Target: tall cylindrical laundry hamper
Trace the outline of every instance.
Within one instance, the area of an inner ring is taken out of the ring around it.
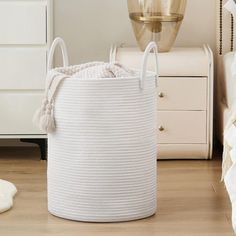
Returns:
[[[54,115],[56,123],[56,130],[48,135],[48,209],[54,215],[67,219],[90,222],[113,222],[126,221],[144,218],[153,215],[156,211],[156,160],[157,148],[156,125],[156,91],[157,77],[156,73],[146,72],[146,65],[149,52],[157,47],[152,42],[147,49],[144,55],[142,71],[136,77],[124,78],[88,79],[69,78],[65,79],[57,92],[54,105]],[[56,44],[54,43],[49,60],[50,62]],[[66,62],[66,54],[65,47],[62,48],[64,58]]]

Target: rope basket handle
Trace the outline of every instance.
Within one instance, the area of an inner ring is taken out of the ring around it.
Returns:
[[[109,58],[110,63],[114,63],[116,61],[116,57],[117,49],[116,45],[112,44],[110,49],[110,53]]]
[[[155,62],[156,84],[157,86],[157,81],[159,74],[158,76],[159,71],[158,64],[158,47],[156,43],[152,41],[147,46],[145,50],[142,62],[141,76],[140,79],[140,88],[143,89],[144,87],[144,83],[146,78],[147,70],[147,66],[148,58],[152,50],[153,52],[154,50]]]
[[[56,47],[59,46],[61,50],[63,61],[63,67],[67,67],[69,65],[69,61],[68,56],[66,45],[63,39],[59,37],[57,37],[53,42],[49,51],[48,57],[48,61],[47,68],[49,72],[52,68],[53,70],[53,60]]]
[[[65,43],[62,38],[57,37],[53,42],[49,51],[48,56],[48,63],[47,65],[48,73],[46,81],[45,90],[45,98],[43,99],[41,107],[36,111],[34,116],[33,118],[33,122],[38,125],[38,126],[43,132],[47,133],[51,133],[55,131],[56,126],[54,116],[54,110],[53,112],[54,106],[54,99],[57,90],[62,81],[67,78],[67,76],[63,74],[57,73],[53,71],[51,71],[53,68],[53,61],[55,50],[57,46],[60,46],[61,51],[63,59],[63,67],[67,67],[69,64],[68,55]]]

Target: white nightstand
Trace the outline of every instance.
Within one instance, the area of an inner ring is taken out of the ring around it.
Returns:
[[[173,48],[170,53],[159,53],[159,72],[158,101],[158,128],[157,132],[158,138],[158,159],[212,159],[213,131],[213,55],[211,49],[207,46],[195,48]],[[114,56],[116,60],[130,67],[139,68],[143,54],[136,48],[118,48]],[[154,55],[151,55],[149,65],[149,70],[154,70]]]

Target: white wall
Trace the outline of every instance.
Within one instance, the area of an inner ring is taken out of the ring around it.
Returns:
[[[54,27],[55,36],[59,36],[63,37],[68,45],[70,55],[71,63],[85,62],[91,60],[107,60],[109,48],[111,43],[125,43],[128,45],[135,45],[136,43],[129,20],[128,15],[126,0],[54,0],[54,13],[55,29]],[[188,0],[185,18],[175,45],[186,46],[196,46],[205,43],[209,43],[214,49],[215,45],[215,0]]]
[[[205,43],[209,43],[213,49],[215,49],[216,37],[216,0],[188,0],[188,2],[186,10],[186,14],[175,45],[188,46],[196,46],[201,45]]]

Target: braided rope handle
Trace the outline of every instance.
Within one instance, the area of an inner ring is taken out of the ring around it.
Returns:
[[[56,127],[54,116],[54,110],[53,112],[54,107],[53,102],[54,104],[54,99],[57,90],[62,81],[67,78],[65,75],[57,73],[53,71],[51,71],[53,68],[53,60],[56,47],[59,46],[61,50],[63,58],[63,67],[67,67],[69,63],[67,51],[65,43],[61,38],[56,38],[53,42],[48,55],[48,63],[47,65],[48,73],[46,81],[45,96],[45,98],[43,99],[41,107],[36,111],[34,116],[33,118],[33,122],[38,125],[38,126],[43,132],[47,133],[51,133],[55,131]]]
[[[110,63],[114,63],[116,61],[116,57],[117,49],[116,45],[112,44],[114,45],[111,45],[109,59]]]
[[[57,37],[53,42],[49,51],[48,57],[48,61],[47,68],[49,72],[52,68],[53,70],[53,60],[56,47],[59,46],[61,50],[63,61],[63,67],[67,67],[69,65],[69,61],[68,56],[66,45],[63,39],[59,37]]]
[[[144,83],[146,78],[147,70],[147,66],[148,58],[152,50],[153,52],[154,50],[155,62],[155,69],[156,83],[157,85],[157,81],[159,74],[158,76],[159,71],[158,64],[158,48],[156,43],[154,42],[150,42],[146,48],[144,54],[142,62],[141,76],[140,79],[140,88],[143,89],[144,87]]]

